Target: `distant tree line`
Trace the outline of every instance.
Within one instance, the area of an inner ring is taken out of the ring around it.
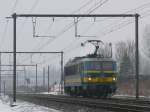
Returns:
[[[119,75],[122,76],[134,75],[135,73],[135,41],[133,40],[127,40],[125,41],[118,41],[120,42],[116,43],[115,48],[115,58],[117,62]],[[147,25],[144,30],[142,38],[139,41],[139,62],[140,74],[145,75],[150,75],[150,25]]]
[[[116,50],[115,57],[117,61],[118,65],[118,70],[119,74],[124,76],[129,75],[133,75],[135,72],[135,42],[132,40],[129,40],[125,41],[120,41],[116,44],[115,48]]]

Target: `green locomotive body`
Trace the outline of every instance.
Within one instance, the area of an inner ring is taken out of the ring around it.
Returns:
[[[95,97],[93,96],[101,97],[105,97],[113,95],[116,91],[117,87],[116,86],[117,79],[116,62],[110,58],[106,58],[92,57],[86,56],[84,57],[79,57],[67,63],[64,70],[65,70],[64,79],[64,87],[65,93],[71,95],[78,96]]]

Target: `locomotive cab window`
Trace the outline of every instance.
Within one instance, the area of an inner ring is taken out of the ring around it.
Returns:
[[[84,65],[85,70],[101,70],[101,62],[97,61],[88,61],[86,62],[85,63],[85,67]]]
[[[75,75],[79,73],[79,65],[77,63],[76,65],[72,65],[72,66],[65,67],[65,73],[66,77],[68,75]]]
[[[108,61],[109,62],[105,61],[107,62],[103,62],[102,66],[103,70],[112,70],[113,68],[112,64],[113,66],[113,63]]]

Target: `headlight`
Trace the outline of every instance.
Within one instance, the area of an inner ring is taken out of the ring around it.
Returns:
[[[88,79],[89,81],[93,79],[91,78],[90,76]]]
[[[113,77],[113,81],[116,81],[116,77]]]

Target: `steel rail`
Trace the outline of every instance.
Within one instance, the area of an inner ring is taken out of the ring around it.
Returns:
[[[149,112],[150,110],[150,108],[148,104],[147,105],[145,104],[146,105],[141,105],[141,103],[137,102],[135,101],[137,100],[133,100],[129,99],[129,103],[128,100],[117,99],[118,102],[115,101],[115,99],[111,100],[112,99],[94,99],[82,98],[76,97],[78,98],[73,97],[61,96],[52,95],[36,94],[18,94],[18,96],[25,97],[29,99],[29,100],[34,99],[35,99],[46,102],[52,101],[53,102],[64,103],[83,106],[94,108],[92,107],[96,108],[109,110],[113,111],[117,111],[121,112],[119,111],[134,112]]]

